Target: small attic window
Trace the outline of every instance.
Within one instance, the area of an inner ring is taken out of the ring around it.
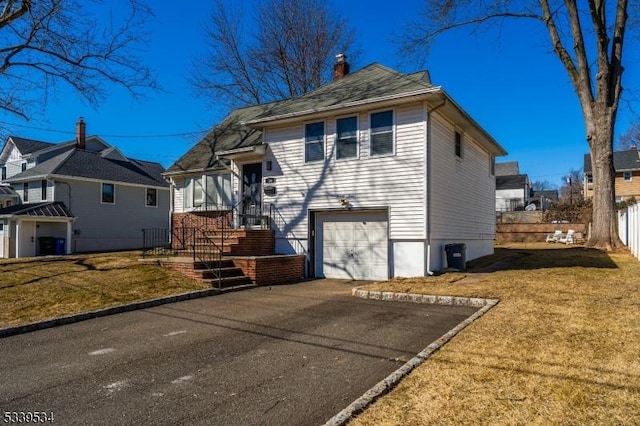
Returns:
[[[461,158],[462,158],[462,136],[457,130],[455,133],[455,153],[456,157]]]

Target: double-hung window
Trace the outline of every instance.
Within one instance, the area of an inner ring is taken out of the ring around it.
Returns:
[[[357,131],[358,122],[357,117],[353,117],[343,118],[336,120],[336,159],[353,158],[358,158],[358,129]]]
[[[393,110],[385,111],[370,114],[370,155],[373,156],[378,155],[393,154],[394,150],[394,137],[393,114]]]
[[[23,183],[23,202],[27,203],[29,200],[29,186],[28,182],[24,182],[26,183]]]
[[[632,181],[632,172],[630,171],[626,171],[624,172],[623,173],[623,177],[624,181]]]
[[[145,206],[150,207],[156,207],[158,206],[157,193],[157,189],[153,188],[146,188]]]
[[[113,184],[106,183],[102,183],[102,187],[101,202],[105,204],[115,204],[115,185]]]
[[[325,137],[324,122],[317,122],[313,123],[309,123],[305,124],[305,162],[309,162],[320,161],[324,159],[324,145]]]

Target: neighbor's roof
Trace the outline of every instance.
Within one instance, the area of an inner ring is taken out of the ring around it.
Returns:
[[[63,202],[44,202],[42,203],[34,203],[15,205],[1,209],[0,210],[0,216],[22,216],[45,217],[62,217],[73,218],[75,217]]]
[[[52,176],[59,176],[83,178],[143,185],[157,187],[168,187],[167,183],[162,176],[164,169],[160,164],[156,163],[130,159],[126,161],[102,157],[100,152],[92,152],[81,149],[73,148],[35,166],[8,179],[7,182],[18,182],[44,178]]]
[[[20,152],[23,155],[31,153],[54,146],[57,145],[56,144],[18,137],[14,136],[10,136],[9,138]]]
[[[515,189],[523,189],[528,181],[528,177],[525,173],[520,175],[500,176],[496,176],[496,190]]]
[[[634,149],[631,150],[614,152],[613,155],[614,171],[623,171],[640,170],[640,152]],[[592,173],[591,157],[590,154],[584,154],[584,173]]]
[[[539,190],[537,191],[533,191],[532,193],[532,197],[537,198],[543,197],[549,199],[553,199],[557,200],[559,197],[558,190]]]
[[[4,185],[0,185],[0,195],[18,196],[18,195],[10,186]]]
[[[496,162],[495,167],[495,176],[504,176],[519,175],[519,165],[517,161],[511,162],[499,162],[501,163]]]

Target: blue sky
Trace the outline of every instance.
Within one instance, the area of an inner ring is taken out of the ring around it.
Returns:
[[[519,20],[508,23],[498,31],[486,27],[474,34],[465,29],[443,35],[435,44],[424,67],[430,71],[433,84],[442,86],[466,111],[504,146],[510,154],[497,161],[519,161],[521,173],[527,173],[532,181],[546,180],[557,186],[569,169],[581,169],[584,154],[588,152],[581,110],[565,71],[551,51],[547,35],[538,23]],[[187,6],[176,7],[175,2],[152,1],[157,20],[149,22],[150,42],[142,58],[154,69],[164,90],[158,93],[149,93],[147,99],[133,100],[123,89],[115,88],[97,109],[87,105],[75,94],[62,88],[57,98],[51,100],[41,114],[26,122],[5,115],[0,117],[12,135],[55,142],[73,139],[76,119],[83,115],[89,134],[97,134],[129,156],[159,162],[167,167],[196,143],[200,134],[188,136],[164,136],[205,131],[221,120],[228,111],[211,105],[193,94],[187,79],[192,63],[204,54],[203,27],[211,6],[207,0],[191,0]],[[392,36],[402,33],[403,26],[416,16],[423,0],[403,0],[400,6],[389,8],[387,2],[365,0],[329,1],[331,6],[350,21],[356,32],[362,51],[361,59],[351,67],[353,71],[375,61],[405,72],[416,71],[416,66],[398,55]],[[627,48],[624,86],[639,88],[638,54]],[[634,117],[624,104],[619,115],[617,133],[623,132]]]

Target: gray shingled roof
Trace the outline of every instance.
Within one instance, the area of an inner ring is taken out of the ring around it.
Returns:
[[[44,202],[42,203],[34,203],[15,205],[1,209],[0,210],[0,216],[6,216],[10,215],[15,216],[52,217],[66,217],[71,218],[75,217],[63,202]]]
[[[14,136],[10,136],[10,138],[13,142],[22,155],[31,153],[54,146],[56,144],[45,142],[29,139],[22,138]]]
[[[0,195],[18,196],[18,194],[9,186],[4,185],[0,185]]]
[[[167,171],[168,173],[191,170],[206,169],[213,169],[222,166],[216,158],[216,152],[226,151],[241,148],[249,147],[261,144],[261,131],[246,126],[244,122],[251,120],[273,107],[277,103],[271,103],[234,110],[224,121],[212,130],[190,150],[173,164]]]
[[[257,122],[275,117],[314,111],[386,97],[398,96],[426,90],[433,87],[425,73],[421,72],[405,75],[379,64],[374,63],[354,73],[333,81],[309,93],[299,97],[286,100],[273,105],[254,120]]]
[[[517,161],[511,162],[499,162],[501,163],[496,162],[495,167],[495,176],[511,176],[519,174],[519,165]]]
[[[168,183],[163,179],[162,174],[164,170],[160,164],[136,160],[124,161],[105,158],[99,153],[73,148],[8,179],[7,182],[17,182],[43,178],[54,175],[63,176],[68,176],[151,186],[168,187]]]
[[[496,176],[496,190],[513,189],[517,189],[524,188],[529,176],[525,174],[520,175],[502,176]]]
[[[441,88],[431,85],[428,71],[421,71],[410,74],[403,74],[379,64],[375,63],[331,82],[309,93],[299,97],[261,105],[235,110],[230,115],[168,169],[166,174],[176,174],[184,172],[219,168],[220,164],[216,158],[216,153],[241,148],[255,146],[262,143],[260,127],[260,123],[284,117],[296,117],[320,111],[336,110],[346,106],[354,106],[386,100],[441,91]],[[480,133],[488,139],[491,147],[504,154],[504,150],[461,109],[459,114],[478,128]],[[450,101],[447,106],[455,103]]]
[[[617,171],[625,171],[640,170],[640,154],[638,150],[633,149],[631,150],[614,152],[613,155],[614,169]],[[584,168],[583,166],[584,173],[592,173],[591,157],[590,154],[585,154],[584,157]]]

